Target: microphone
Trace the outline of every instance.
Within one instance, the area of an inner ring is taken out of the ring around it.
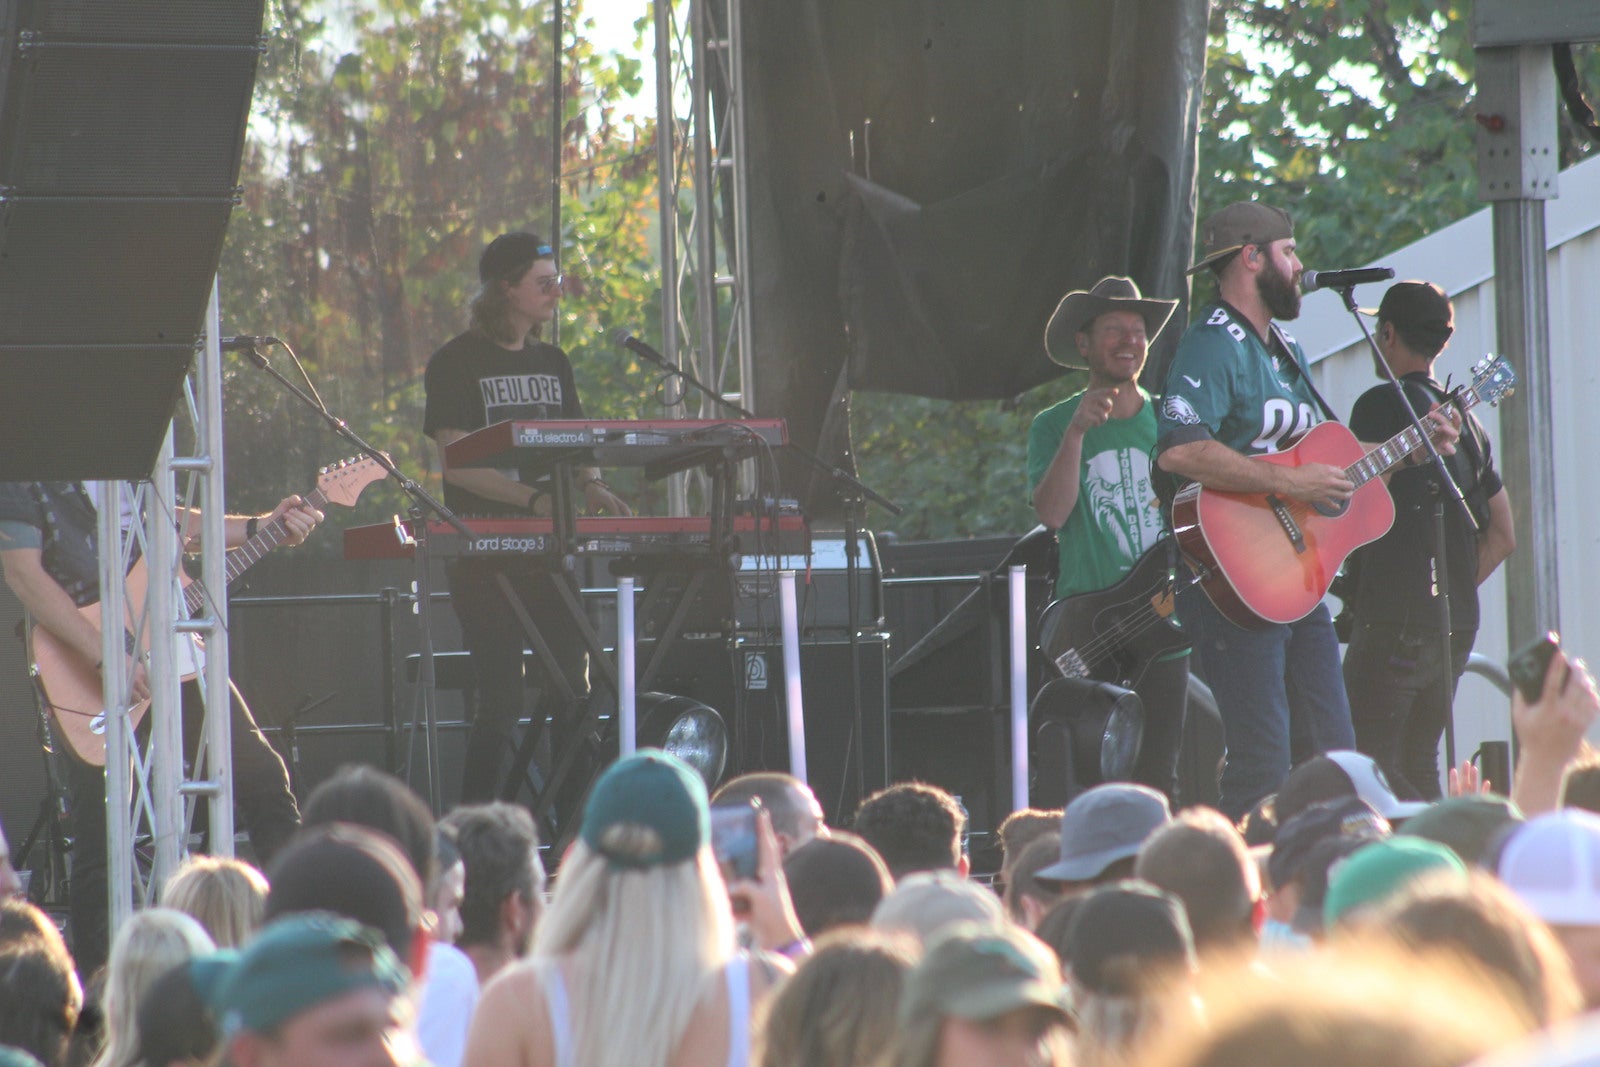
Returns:
[[[1303,291],[1310,292],[1318,289],[1351,287],[1357,284],[1382,281],[1394,278],[1396,273],[1394,269],[1383,267],[1323,271],[1304,271],[1301,280]]]
[[[677,369],[663,355],[645,342],[634,336],[625,328],[619,328],[612,336],[612,340],[617,346],[627,348],[643,359],[649,362],[669,370]]]
[[[219,346],[222,351],[256,351],[264,347],[268,347],[281,343],[276,337],[270,336],[237,335],[219,338]]]

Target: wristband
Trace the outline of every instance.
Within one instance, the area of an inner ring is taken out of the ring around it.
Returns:
[[[252,539],[257,535],[259,523],[259,517],[252,516],[247,519],[245,531],[247,539]]]
[[[776,954],[781,955],[792,960],[798,960],[811,954],[812,946],[810,939],[802,936],[774,950]]]

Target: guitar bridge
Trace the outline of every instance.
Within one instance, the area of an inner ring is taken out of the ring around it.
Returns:
[[[1303,553],[1306,549],[1305,541],[1300,528],[1290,512],[1288,505],[1274,495],[1268,494],[1266,500],[1271,509],[1297,553]]]

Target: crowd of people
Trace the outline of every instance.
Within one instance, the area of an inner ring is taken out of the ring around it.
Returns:
[[[440,820],[398,779],[367,766],[345,767],[306,798],[303,826],[262,872],[240,860],[194,856],[161,888],[159,902],[119,926],[105,967],[81,976],[54,920],[27,901],[0,843],[0,1064],[112,1067],[416,1064],[456,1067],[754,1064],[758,1067],[1201,1064],[1600,1064],[1600,997],[1600,816],[1592,813],[1600,765],[1582,738],[1600,711],[1596,685],[1582,663],[1557,654],[1538,700],[1512,699],[1522,758],[1508,796],[1461,767],[1449,796],[1433,803],[1400,800],[1370,756],[1335,750],[1302,763],[1239,824],[1204,806],[1172,811],[1166,794],[1132,781],[1094,785],[1059,811],[1015,811],[998,830],[1006,857],[998,875],[974,877],[964,850],[965,814],[953,796],[926,782],[900,782],[863,800],[849,829],[830,827],[803,781],[767,771],[735,777],[710,796],[699,774],[669,754],[649,749],[613,762],[590,787],[577,834],[552,879],[529,812],[506,802],[461,805]],[[718,850],[710,813],[719,807],[758,813],[754,874]]]

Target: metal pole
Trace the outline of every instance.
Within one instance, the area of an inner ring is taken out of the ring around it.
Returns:
[[[101,651],[106,753],[106,808],[109,930],[112,936],[133,913],[132,889],[134,881],[133,832],[130,824],[133,739],[127,716],[128,666],[124,627],[119,623],[126,617],[120,508],[123,485],[119,482],[101,482],[97,485],[99,572],[102,611]]]
[[[689,353],[700,377],[721,392],[723,369],[720,365],[717,298],[717,211],[718,171],[714,151],[717,146],[711,113],[709,84],[712,68],[712,31],[706,0],[689,0],[693,62],[691,84],[694,172],[693,194],[695,202],[693,237],[695,246],[694,283],[697,338]],[[717,418],[722,412],[709,396],[699,397],[700,417]]]
[[[552,41],[553,63],[550,198],[551,225],[550,244],[560,258],[562,223],[562,176],[564,128],[564,0],[554,0],[552,7]],[[560,345],[560,315],[551,321],[551,344]]]
[[[190,639],[173,631],[175,570],[181,548],[177,531],[176,482],[173,471],[173,436],[170,424],[155,466],[152,482],[158,491],[144,513],[148,573],[146,629],[149,641],[149,683],[153,699],[150,711],[148,788],[154,837],[150,892],[151,897],[176,869],[185,851],[183,804],[180,789],[183,779],[183,741],[181,687],[176,641]]]
[[[208,792],[210,823],[210,851],[215,856],[232,857],[235,837],[231,718],[233,696],[230,681],[228,599],[227,595],[223,413],[218,286],[215,281],[206,316],[206,338],[200,354],[197,441],[207,462],[202,477],[201,575],[206,589],[211,593],[205,609],[213,624],[208,631],[203,676],[208,765],[206,777],[216,788]]]
[[[618,579],[617,596],[617,643],[619,726],[619,751],[623,757],[634,752],[637,745],[634,595],[634,577],[622,577]]]
[[[788,742],[790,755],[791,775],[802,781],[808,781],[802,681],[799,648],[795,580],[795,570],[779,570],[779,583]]]
[[[669,362],[679,363],[679,335],[677,315],[678,259],[677,196],[672,60],[672,33],[674,18],[672,0],[651,0],[655,29],[656,92],[656,146],[658,177],[659,252],[661,275],[661,349]],[[679,517],[687,513],[685,476],[680,474],[668,479],[668,513]],[[678,407],[678,417],[682,417],[682,386],[674,379],[668,386],[664,397],[669,407]]]
[[[1010,642],[1012,811],[1028,807],[1029,791],[1026,595],[1026,566],[1010,566],[1008,574],[1010,617]]]

